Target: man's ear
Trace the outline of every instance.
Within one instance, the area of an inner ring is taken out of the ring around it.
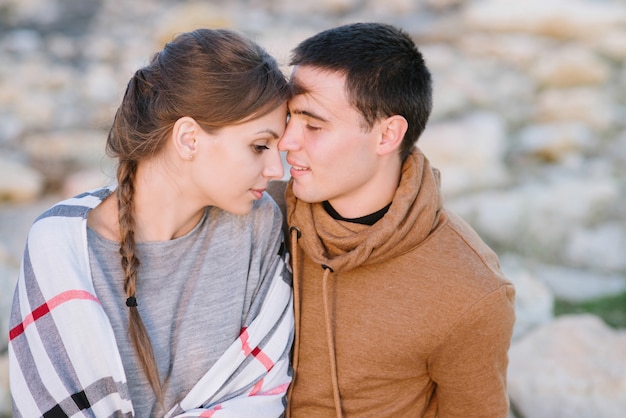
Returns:
[[[399,148],[401,144],[408,127],[408,122],[403,116],[397,115],[393,115],[381,121],[381,137],[377,149],[379,155],[385,155],[395,151]]]
[[[196,137],[199,133],[201,128],[193,118],[185,116],[178,119],[175,123],[172,130],[172,141],[175,149],[180,157],[185,160],[191,160],[193,159],[197,149],[197,141]]]

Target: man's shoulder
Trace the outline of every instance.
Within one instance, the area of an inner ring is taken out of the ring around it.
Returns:
[[[463,271],[463,281],[472,277],[476,280],[471,280],[465,284],[480,282],[488,288],[496,288],[510,282],[504,275],[501,269],[499,259],[495,251],[488,245],[471,225],[462,218],[453,212],[445,210],[445,221],[439,234],[437,247],[442,249],[442,257],[453,271]]]

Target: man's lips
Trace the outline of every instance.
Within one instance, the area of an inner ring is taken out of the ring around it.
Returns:
[[[297,178],[305,175],[309,173],[310,169],[303,167],[296,166],[292,166],[290,170],[290,174],[292,178]]]
[[[296,176],[299,174],[303,174],[306,172],[310,171],[310,168],[298,164],[292,161],[288,160],[287,161],[290,166],[291,166],[290,171],[290,172],[292,176]]]

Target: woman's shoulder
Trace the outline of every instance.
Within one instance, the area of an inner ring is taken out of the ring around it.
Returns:
[[[56,203],[39,215],[35,222],[36,223],[44,219],[53,217],[56,218],[85,218],[91,209],[96,207],[110,195],[114,189],[113,187],[104,187],[85,192],[80,194],[60,201]]]
[[[38,216],[29,229],[27,237],[27,244],[31,258],[41,256],[46,259],[50,259],[51,247],[56,256],[73,254],[79,257],[82,252],[85,221],[90,211],[111,194],[112,188],[103,188],[84,193],[58,202]]]

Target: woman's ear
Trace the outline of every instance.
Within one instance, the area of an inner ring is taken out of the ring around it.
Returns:
[[[378,144],[377,150],[379,155],[384,155],[396,151],[400,146],[408,127],[408,122],[403,116],[397,115],[393,115],[380,122],[381,124],[381,138]]]
[[[185,116],[178,119],[175,123],[172,130],[172,139],[174,147],[180,157],[185,160],[192,160],[196,152],[197,141],[196,136],[200,133],[200,128],[197,122],[193,118]]]

